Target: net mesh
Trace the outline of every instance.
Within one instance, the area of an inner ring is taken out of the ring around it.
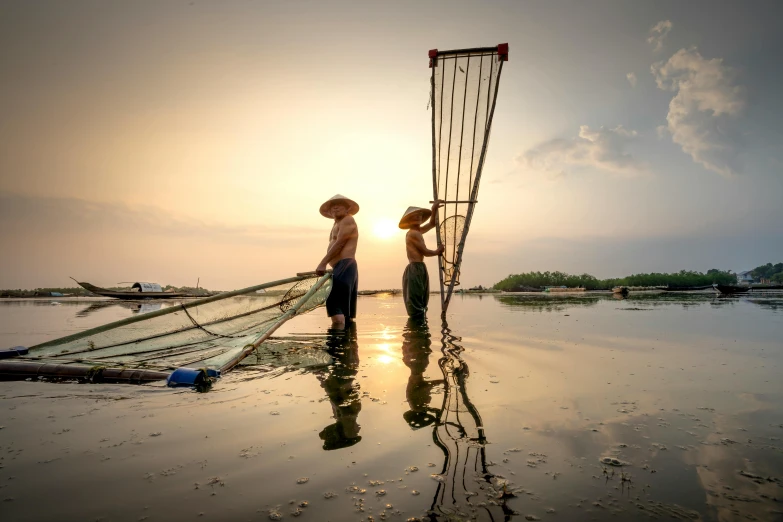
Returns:
[[[462,238],[465,221],[465,217],[460,215],[455,215],[447,218],[440,224],[439,231],[440,236],[445,249],[442,255],[442,269],[444,273],[444,279],[448,281],[454,281],[454,286],[459,285],[459,272],[457,258],[460,241]]]
[[[127,319],[80,333],[31,347],[27,358],[52,362],[72,362],[140,368],[173,369],[183,366],[204,367],[220,367],[237,356],[245,346],[252,344],[283,318],[284,314],[300,302],[319,280],[317,276],[303,276],[288,279],[273,285],[259,285],[243,290],[196,301],[183,301],[163,310]],[[301,314],[323,305],[331,287],[330,279],[302,304],[296,313]]]
[[[435,198],[446,202],[439,215],[444,224],[454,217],[453,225],[460,221],[454,232],[443,226],[439,227],[439,241],[446,248],[440,263],[444,287],[451,288],[458,283],[462,253],[478,191],[492,120],[498,83],[503,62],[499,59],[497,48],[469,51],[442,51],[432,62],[433,150],[433,185]]]

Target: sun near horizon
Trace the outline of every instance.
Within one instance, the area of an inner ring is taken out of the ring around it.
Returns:
[[[401,230],[393,220],[386,218],[376,221],[373,227],[373,232],[374,236],[380,239],[389,239],[398,234]]]

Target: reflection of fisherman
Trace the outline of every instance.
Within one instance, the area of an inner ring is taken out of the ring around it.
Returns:
[[[436,409],[428,407],[432,399],[431,392],[433,387],[443,383],[443,380],[428,381],[423,378],[429,363],[429,358],[432,352],[430,334],[426,321],[409,318],[403,333],[403,342],[402,347],[403,361],[411,372],[406,389],[406,396],[410,409],[403,414],[404,419],[413,430],[431,425],[436,419],[432,412],[438,413]]]
[[[361,408],[358,383],[354,384],[354,379],[358,371],[359,362],[355,323],[350,323],[345,330],[330,329],[327,341],[327,351],[335,360],[325,373],[318,375],[321,384],[331,404],[333,413],[334,423],[324,428],[319,434],[320,438],[324,441],[323,450],[334,450],[351,446],[359,442],[362,438],[358,434],[360,430],[357,418]]]
[[[400,229],[409,229],[406,235],[406,251],[409,262],[403,275],[403,295],[407,312],[410,317],[426,317],[427,306],[429,298],[429,278],[426,266],[423,261],[424,257],[430,257],[442,254],[445,246],[441,245],[437,250],[428,250],[422,235],[436,226],[437,218],[437,209],[442,204],[439,200],[432,204],[432,210],[416,207],[409,207],[406,211],[399,224]],[[422,223],[429,218],[429,222],[423,225]]]

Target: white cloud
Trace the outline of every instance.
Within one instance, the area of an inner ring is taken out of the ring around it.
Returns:
[[[647,42],[653,46],[653,51],[657,52],[662,49],[664,40],[673,27],[671,20],[665,20],[659,22],[650,29],[648,39],[647,37]]]
[[[732,135],[734,119],[742,113],[745,106],[745,95],[743,87],[735,85],[733,70],[722,63],[722,59],[704,59],[696,48],[678,50],[666,63],[660,62],[652,65],[651,69],[659,89],[677,92],[670,103],[667,118],[669,132],[676,143],[700,165],[728,177],[736,173],[735,161],[736,155]]]
[[[667,126],[663,125],[661,125],[656,127],[656,131],[659,139],[663,139],[667,137],[669,134]]]
[[[625,176],[634,176],[645,172],[645,168],[631,155],[626,152],[626,146],[637,137],[637,131],[625,129],[621,124],[614,128],[604,128],[592,129],[586,125],[581,125],[578,137],[570,139],[555,139],[547,141],[525,152],[517,158],[517,162],[527,169],[558,175],[565,175],[567,167],[589,167]]]
[[[637,83],[637,76],[632,72],[628,73],[627,73],[626,77],[628,81],[632,87],[635,87]]]

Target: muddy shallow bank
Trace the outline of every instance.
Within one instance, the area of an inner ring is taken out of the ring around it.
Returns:
[[[83,385],[70,383],[0,382],[0,520],[291,520],[406,520],[414,517],[448,519],[636,520],[641,518],[723,520],[774,520],[783,516],[783,385],[780,378],[783,358],[783,300],[775,297],[720,299],[710,296],[645,296],[619,301],[609,296],[457,296],[452,304],[447,329],[432,312],[428,328],[408,323],[400,296],[361,296],[356,330],[343,335],[328,333],[323,309],[290,322],[277,334],[290,342],[274,356],[261,356],[262,368],[247,366],[224,377],[207,394],[152,386]],[[58,305],[24,302],[0,303],[0,339],[4,346],[31,344],[145,310],[64,300]]]

